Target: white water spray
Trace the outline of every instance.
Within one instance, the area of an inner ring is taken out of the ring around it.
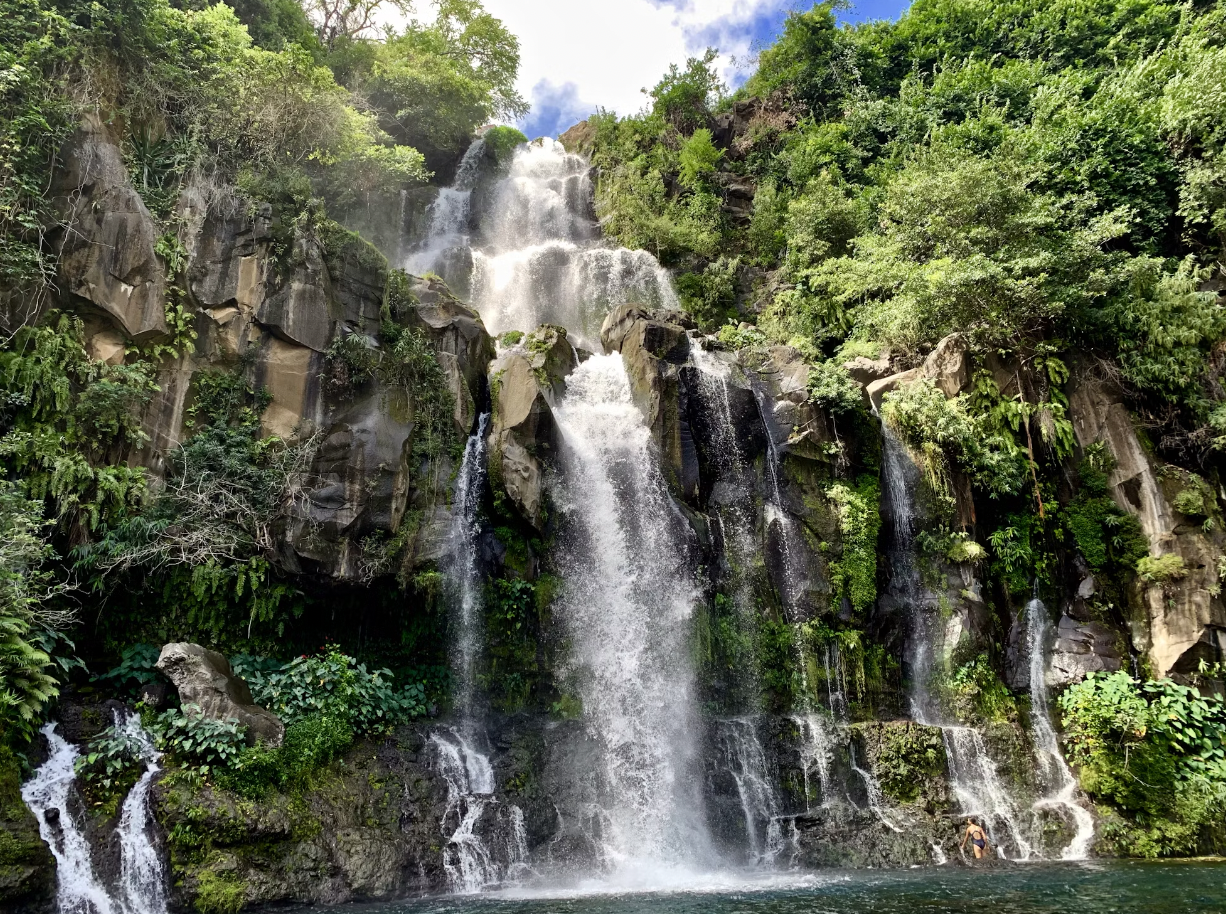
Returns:
[[[51,849],[57,863],[57,914],[122,914],[98,879],[93,868],[89,844],[70,806],[75,778],[75,762],[78,756],[77,748],[55,733],[55,724],[49,722],[41,731],[47,740],[51,755],[22,788],[22,798],[37,818],[41,836]]]
[[[1074,837],[1061,853],[1062,860],[1081,860],[1087,858],[1094,835],[1094,819],[1078,800],[1078,785],[1059,748],[1048,705],[1046,676],[1049,659],[1048,650],[1051,633],[1051,626],[1046,607],[1036,595],[1026,607],[1032,730],[1037,758],[1044,783],[1050,792],[1034,804],[1039,809],[1062,810],[1071,816],[1076,829]]]
[[[563,442],[562,473],[551,488],[564,522],[558,552],[563,584],[555,613],[565,628],[573,655],[571,674],[581,697],[588,732],[600,747],[601,815],[608,825],[600,839],[607,869],[652,881],[666,867],[701,865],[709,847],[695,767],[695,715],[687,642],[689,623],[697,595],[688,575],[685,520],[672,504],[657,465],[650,433],[633,401],[622,358],[616,355],[590,357],[568,379],[568,390],[554,414]]]
[[[138,714],[116,712],[116,729],[127,738],[129,745],[136,747],[145,770],[124,800],[117,832],[121,850],[120,893],[122,906],[127,914],[166,914],[167,904],[164,867],[161,856],[153,839],[153,819],[149,801],[153,781],[160,770],[160,756],[149,733],[142,728]]]

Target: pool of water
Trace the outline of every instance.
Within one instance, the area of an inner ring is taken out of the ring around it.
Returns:
[[[325,914],[827,914],[1068,914],[1103,914],[1129,912],[1149,914],[1221,914],[1226,911],[1226,861],[1148,862],[1122,861],[982,867],[930,867],[906,871],[835,871],[810,875],[736,879],[726,875],[694,880],[667,891],[626,891],[624,887],[592,884],[512,890],[501,894],[440,898],[367,905],[323,906],[300,910]]]

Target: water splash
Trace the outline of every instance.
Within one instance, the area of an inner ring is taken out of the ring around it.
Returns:
[[[1031,723],[1036,755],[1048,794],[1035,803],[1037,809],[1062,810],[1072,817],[1076,830],[1074,837],[1061,853],[1062,860],[1081,860],[1087,858],[1094,835],[1094,821],[1091,815],[1078,800],[1078,785],[1059,748],[1049,709],[1046,678],[1051,637],[1051,624],[1046,607],[1036,595],[1025,607],[1029,656],[1029,681],[1031,704]]]
[[[1000,778],[996,766],[979,731],[971,727],[944,725],[942,730],[949,771],[954,791],[959,803],[959,816],[980,818],[1000,857],[1007,857],[1005,846],[1010,840],[1015,846],[1018,860],[1025,860],[1035,855],[1035,850],[1027,840],[1018,819],[1017,807]]]
[[[50,755],[21,790],[22,797],[37,819],[41,836],[51,849],[57,865],[57,914],[123,914],[97,878],[93,866],[89,844],[70,806],[76,774],[75,763],[79,753],[76,748],[57,734],[55,723],[49,723],[40,730],[47,739]]]
[[[567,392],[554,414],[562,440],[562,473],[550,486],[561,513],[562,529],[557,552],[562,585],[555,612],[568,637],[573,657],[568,672],[581,698],[585,724],[600,753],[601,806],[607,823],[600,840],[606,868],[613,872],[639,871],[654,879],[663,867],[695,864],[708,857],[710,844],[696,776],[696,725],[687,632],[697,595],[689,576],[686,521],[671,501],[657,464],[650,433],[631,398],[629,381],[620,355],[588,358],[569,378]]]

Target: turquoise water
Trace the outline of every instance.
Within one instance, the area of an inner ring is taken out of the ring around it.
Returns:
[[[393,903],[310,908],[313,914],[599,914],[877,914],[1131,914],[1223,914],[1226,910],[1226,861],[1150,862],[1111,861],[1076,864],[1042,864],[1007,867],[931,867],[907,871],[845,871],[703,888],[701,884],[665,893],[608,894],[594,884],[581,890],[544,890],[532,897],[522,890],[504,896],[452,897]]]

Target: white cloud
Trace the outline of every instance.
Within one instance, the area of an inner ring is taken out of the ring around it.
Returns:
[[[645,102],[640,90],[655,84],[672,63],[681,63],[710,44],[717,44],[723,53],[720,66],[726,80],[733,78],[730,55],[745,56],[750,52],[754,33],[765,17],[782,15],[779,11],[792,4],[787,0],[540,0],[482,0],[485,8],[521,39],[521,66],[518,89],[529,101],[542,108],[540,119],[530,115],[526,125],[538,132],[564,130],[567,125],[557,126],[558,117],[574,115],[576,122],[599,106],[625,114],[637,112]]]

